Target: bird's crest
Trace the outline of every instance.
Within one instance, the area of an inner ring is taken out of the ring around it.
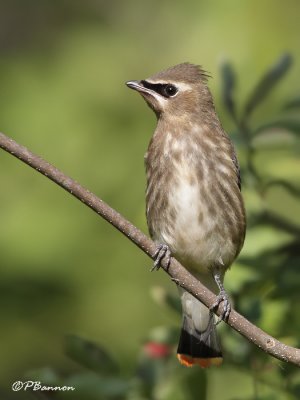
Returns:
[[[196,83],[200,81],[206,83],[210,75],[204,70],[203,70],[201,66],[186,62],[174,66],[160,72],[150,77],[148,81],[157,81],[155,82],[164,81],[169,81],[191,83]]]

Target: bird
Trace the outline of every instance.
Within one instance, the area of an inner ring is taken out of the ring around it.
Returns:
[[[155,258],[154,269],[158,269],[161,260],[165,257],[168,263],[171,257],[175,257],[185,268],[208,288],[217,295],[215,304],[209,309],[178,284],[183,314],[182,325],[177,352],[177,357],[181,364],[188,367],[197,365],[203,368],[220,365],[223,360],[222,351],[216,327],[220,319],[216,320],[213,310],[223,301],[223,312],[221,319],[226,320],[230,314],[231,304],[223,285],[225,273],[241,251],[244,242],[246,227],[245,207],[241,193],[240,169],[233,143],[223,128],[217,115],[212,96],[208,86],[209,75],[201,66],[185,62],[156,73],[147,79],[126,81],[127,86],[140,94],[156,115],[157,124],[144,158],[147,178],[146,199],[146,215],[149,232],[157,247]]]

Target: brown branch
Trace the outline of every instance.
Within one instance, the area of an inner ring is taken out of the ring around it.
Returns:
[[[16,157],[53,181],[93,210],[120,231],[149,256],[153,259],[156,248],[155,244],[149,238],[117,212],[91,192],[84,188],[78,183],[47,162],[10,138],[0,132],[0,147],[12,155]],[[235,330],[257,346],[267,353],[280,360],[285,361],[300,366],[300,349],[295,348],[285,345],[269,335],[248,321],[234,310],[232,309],[227,323]],[[215,295],[204,286],[183,267],[176,259],[172,258],[169,267],[162,260],[162,267],[171,277],[175,282],[188,291],[208,307],[212,306],[215,300]],[[219,316],[223,309],[221,304],[215,312]]]

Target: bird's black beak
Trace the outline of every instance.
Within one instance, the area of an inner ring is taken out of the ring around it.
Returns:
[[[131,81],[126,82],[126,85],[130,88],[137,91],[142,95],[149,95],[152,97],[153,97],[155,92],[150,88],[145,86],[143,82],[145,81],[137,81],[133,80]]]
[[[142,84],[141,81],[131,80],[133,81],[130,81],[126,82],[126,85],[130,88],[137,91],[142,92],[146,91],[145,90],[145,88]]]

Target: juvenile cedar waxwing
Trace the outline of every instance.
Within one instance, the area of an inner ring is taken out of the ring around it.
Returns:
[[[147,178],[146,207],[147,221],[151,237],[158,245],[157,257],[154,266],[158,267],[162,258],[173,256],[207,287],[219,296],[212,309],[216,307],[223,301],[224,313],[221,318],[226,320],[230,312],[230,303],[223,286],[224,275],[239,253],[243,245],[246,227],[245,212],[241,192],[239,165],[232,142],[224,131],[216,113],[212,97],[207,85],[208,75],[198,66],[188,63],[183,63],[163,71],[145,80],[127,82],[127,86],[139,92],[157,116],[157,125],[145,156]],[[178,361],[187,366],[199,365],[204,368],[222,363],[222,353],[217,334],[214,313],[186,291],[179,287],[183,313],[183,323],[177,353]]]

